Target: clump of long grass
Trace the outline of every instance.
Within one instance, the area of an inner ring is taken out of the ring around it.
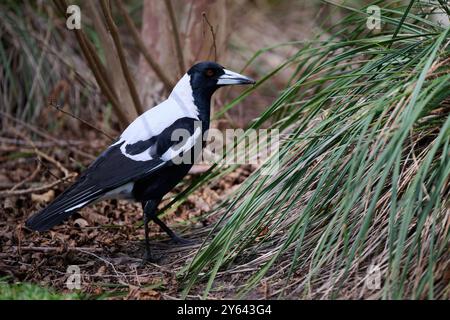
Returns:
[[[366,27],[367,11],[351,8],[348,17],[334,28],[331,39],[306,43],[286,64],[295,65],[297,70],[283,92],[251,126],[256,128],[270,120],[273,128],[281,129],[284,138],[279,150],[280,168],[272,175],[262,175],[263,167],[255,171],[229,200],[212,213],[221,217],[211,235],[210,243],[203,246],[185,270],[185,294],[195,285],[203,284],[205,298],[236,272],[247,281],[236,289],[237,297],[243,297],[263,285],[270,297],[309,298],[448,298],[449,227],[450,121],[450,30],[430,20],[427,14],[440,6],[439,2],[411,2],[410,6],[386,5],[382,9],[383,32],[369,32]],[[203,181],[216,177],[221,168],[217,165]]]
[[[93,106],[99,104],[100,95],[93,78],[89,73],[81,55],[72,39],[66,36],[67,30],[63,21],[57,20],[55,10],[50,3],[6,1],[0,5],[0,100],[0,111],[6,114],[33,124],[47,112],[56,112],[48,107],[49,99],[53,97],[59,101],[73,102],[71,113],[78,114],[84,111],[93,116]],[[5,117],[0,117],[5,121]]]

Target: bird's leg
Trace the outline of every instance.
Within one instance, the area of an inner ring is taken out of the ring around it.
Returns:
[[[189,240],[187,240],[179,236],[174,232],[162,221],[157,217],[157,206],[159,203],[159,201],[155,201],[151,200],[146,203],[152,202],[156,205],[154,205],[154,210],[150,211],[149,209],[148,214],[148,219],[150,219],[156,223],[162,230],[168,234],[171,239],[172,242],[176,244],[183,244],[187,245],[193,243]],[[145,211],[146,216],[147,215],[147,211]]]
[[[155,223],[159,225],[161,229],[167,233],[171,239],[172,242],[176,244],[185,244],[185,245],[193,243],[189,240],[187,240],[179,236],[175,233],[162,221],[155,215],[152,219]]]
[[[148,224],[150,221],[149,217],[150,217],[152,211],[156,211],[156,205],[151,201],[147,201],[149,202],[144,202],[142,203],[144,214],[144,221],[145,243],[145,249],[144,260],[147,261],[151,262],[155,262],[156,260],[151,253],[150,247],[149,236],[149,229]]]

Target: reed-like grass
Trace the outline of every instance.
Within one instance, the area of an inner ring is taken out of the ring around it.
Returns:
[[[378,33],[367,31],[365,9],[346,8],[350,14],[329,33],[335,35],[327,40],[305,43],[286,65],[297,67],[292,79],[278,97],[250,127],[255,128],[268,123],[282,132],[282,143],[279,150],[280,168],[271,175],[263,175],[261,167],[251,175],[231,198],[212,213],[220,218],[207,241],[184,271],[185,294],[198,284],[204,288],[204,297],[217,290],[235,274],[246,281],[234,289],[238,297],[244,297],[264,287],[269,297],[292,298],[378,298],[393,299],[448,298],[449,227],[450,115],[450,30],[431,21],[427,13],[440,7],[439,2],[412,1],[409,11],[398,2],[379,1],[382,10],[383,31]],[[197,183],[201,184],[219,176],[223,166],[217,165]],[[257,87],[248,91],[223,110],[231,107]],[[262,81],[271,81],[269,75]]]

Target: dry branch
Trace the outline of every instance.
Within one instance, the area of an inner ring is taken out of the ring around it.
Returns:
[[[99,45],[103,48],[104,61],[102,61],[102,65],[109,66],[118,66],[105,69],[108,79],[113,87],[119,103],[123,110],[130,120],[135,118],[138,115],[135,108],[126,80],[123,75],[120,65],[120,62],[114,42],[106,25],[103,13],[99,9],[99,1],[87,1],[86,4],[90,13],[93,26],[99,38]]]
[[[127,116],[125,114],[122,110],[118,101],[117,96],[114,90],[112,85],[107,78],[106,73],[102,69],[102,64],[100,63],[97,55],[93,49],[91,43],[83,33],[75,32],[76,37],[82,50],[87,62],[95,77],[100,88],[107,98],[111,103],[122,125],[126,125],[128,122]]]
[[[49,105],[53,107],[64,114],[69,116],[79,121],[97,131],[105,136],[111,140],[114,140],[114,138],[99,128],[98,128],[92,124],[91,124],[87,121],[67,111],[63,110],[60,106],[55,104],[53,101],[49,101]]]
[[[130,31],[131,31],[131,35],[136,43],[137,46],[144,58],[164,85],[167,91],[171,91],[175,84],[169,77],[161,67],[156,60],[152,55],[146,48],[144,43],[141,38],[138,31],[123,4],[121,0],[118,0],[117,3],[120,10]]]
[[[0,110],[0,114],[6,118],[13,121],[23,127],[38,135],[43,138],[51,141],[54,145],[68,147],[71,151],[92,160],[96,158],[92,155],[73,147],[74,144],[81,144],[81,142],[77,143],[69,141],[65,141],[59,140],[43,131],[38,128],[31,125],[4,112]]]
[[[0,192],[0,198],[4,198],[6,197],[24,195],[26,194],[38,192],[45,191],[52,188],[61,183],[69,180],[77,175],[76,173],[72,173],[68,176],[60,179],[49,184],[39,186],[26,189],[17,190],[11,191],[9,190]]]
[[[100,252],[104,250],[100,248],[84,247],[45,247],[41,246],[33,247],[26,247],[12,246],[11,249],[19,251],[28,252],[41,252],[48,253],[46,252],[71,251],[77,251],[81,252],[85,251],[88,252]]]
[[[109,5],[109,1],[105,0],[100,1],[101,6],[106,19],[106,22],[108,26],[116,48],[120,62],[123,74],[125,78],[136,110],[139,115],[143,113],[144,110],[140,102],[140,100],[129,69],[126,62],[124,50],[121,42],[119,34],[118,29],[113,19],[110,9]]]
[[[184,59],[183,52],[181,46],[181,42],[179,32],[175,15],[171,0],[165,0],[165,4],[168,12],[172,28],[172,33],[174,37],[175,45],[177,56],[178,63],[180,71],[180,75],[184,74],[185,70]]]
[[[28,178],[15,185],[10,190],[0,191],[0,198],[4,198],[4,197],[21,195],[36,192],[42,191],[53,187],[61,182],[76,176],[76,173],[71,173],[58,161],[54,158],[39,150],[31,139],[30,139],[24,134],[20,132],[14,128],[11,128],[14,133],[21,137],[29,143],[33,148],[33,150],[24,149],[20,151],[26,152],[31,151],[37,155],[38,159],[38,166]],[[64,175],[64,177],[60,179],[54,175],[58,179],[52,183],[42,186],[34,187],[25,189],[15,190],[19,187],[32,180],[40,170],[42,165],[46,167],[42,162],[42,158],[54,164]]]
[[[207,17],[206,12],[202,12],[202,16],[204,20],[209,27],[211,34],[213,42],[212,46],[214,51],[214,61],[217,62],[217,50],[216,39],[216,35],[213,27],[209,21]]]
[[[37,165],[33,172],[27,177],[23,180],[18,183],[17,183],[8,191],[14,191],[23,186],[27,183],[33,180],[39,172],[40,171],[42,166],[42,162],[38,161],[37,164]]]
[[[0,143],[8,144],[12,145],[21,146],[31,146],[29,142],[19,139],[14,138],[0,137]],[[58,144],[49,141],[45,142],[36,142],[35,140],[34,144],[38,147],[43,148],[48,148],[53,147],[60,144]],[[70,140],[65,142],[66,145],[79,145],[83,143],[82,141],[76,141]]]

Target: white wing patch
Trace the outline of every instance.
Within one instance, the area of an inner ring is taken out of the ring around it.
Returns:
[[[120,147],[120,149],[122,154],[127,157],[135,161],[148,161],[153,159],[150,154],[150,148],[149,148],[138,154],[132,155],[126,153],[126,148],[128,144],[126,143]]]

